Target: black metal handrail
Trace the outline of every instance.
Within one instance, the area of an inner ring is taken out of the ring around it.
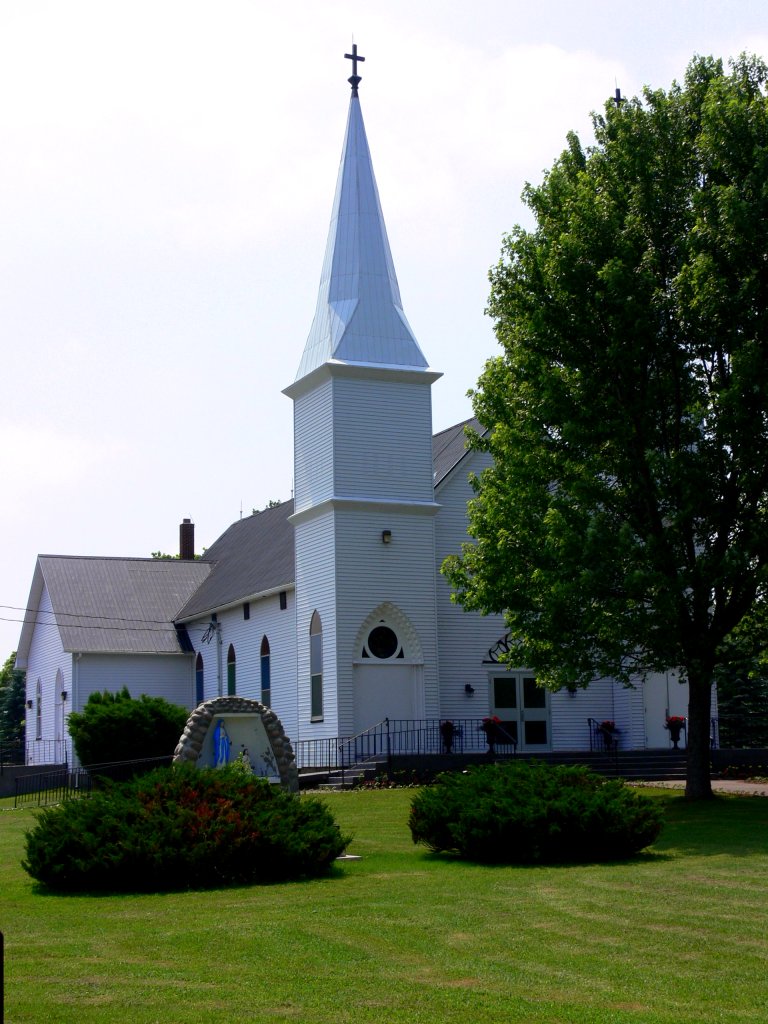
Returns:
[[[598,720],[588,716],[587,721],[589,732],[590,752],[602,752],[614,755],[618,754],[620,730],[614,726],[610,729],[606,726],[611,723],[611,719]]]

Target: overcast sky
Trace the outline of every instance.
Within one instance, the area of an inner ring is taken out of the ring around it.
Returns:
[[[435,431],[472,415],[467,393],[495,348],[492,324],[484,315],[490,266],[498,260],[502,234],[531,219],[518,198],[526,181],[537,182],[562,150],[568,130],[590,139],[590,114],[615,92],[634,95],[646,84],[667,89],[696,52],[726,58],[746,50],[768,57],[765,5],[751,0],[646,0],[642,3],[492,0],[207,0],[0,0],[0,333],[4,387],[0,413],[0,542],[0,661],[16,647],[37,553],[148,556],[154,549],[176,552],[181,518],[195,520],[198,547],[209,545],[239,514],[292,495],[292,408],[280,391],[294,379],[313,314],[348,105],[349,51],[353,36],[363,57],[360,98],[406,315],[431,366],[445,374],[432,390]]]

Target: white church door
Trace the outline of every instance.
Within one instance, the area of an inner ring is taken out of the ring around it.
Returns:
[[[379,664],[359,665],[355,665],[355,734],[359,734],[387,718],[392,722],[403,720],[411,721],[421,716],[419,710],[422,673],[421,666],[402,664],[383,665]]]
[[[367,617],[357,635],[353,675],[354,685],[354,728],[357,735],[387,718],[392,722],[409,721],[423,717],[424,711],[423,686],[423,660],[418,639],[410,623],[400,610],[389,602],[385,602]]]
[[[498,717],[507,733],[517,741],[517,751],[530,753],[549,750],[551,746],[551,730],[549,693],[545,688],[538,686],[535,677],[527,674],[510,672],[491,676],[491,714]]]

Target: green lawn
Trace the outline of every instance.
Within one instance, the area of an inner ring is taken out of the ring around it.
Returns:
[[[689,805],[673,792],[655,794],[666,806],[668,825],[652,852],[628,864],[549,868],[481,867],[434,856],[412,845],[406,823],[411,791],[397,790],[328,795],[327,799],[343,828],[356,836],[349,850],[363,859],[343,862],[331,878],[305,883],[166,895],[106,897],[40,895],[20,866],[24,833],[34,822],[32,811],[0,809],[0,929],[5,933],[6,1023],[190,1024],[194,1022],[311,1022],[315,1024],[485,1024],[661,1024],[768,1022],[768,799],[722,798],[708,805]]]

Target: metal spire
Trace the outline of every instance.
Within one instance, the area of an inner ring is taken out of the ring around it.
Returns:
[[[357,89],[360,78],[355,72],[349,80],[352,86],[346,130],[315,314],[296,379],[300,380],[328,361],[426,370],[428,365],[405,316],[372,166]],[[353,43],[352,53],[344,56],[353,61],[353,72],[362,59]]]

